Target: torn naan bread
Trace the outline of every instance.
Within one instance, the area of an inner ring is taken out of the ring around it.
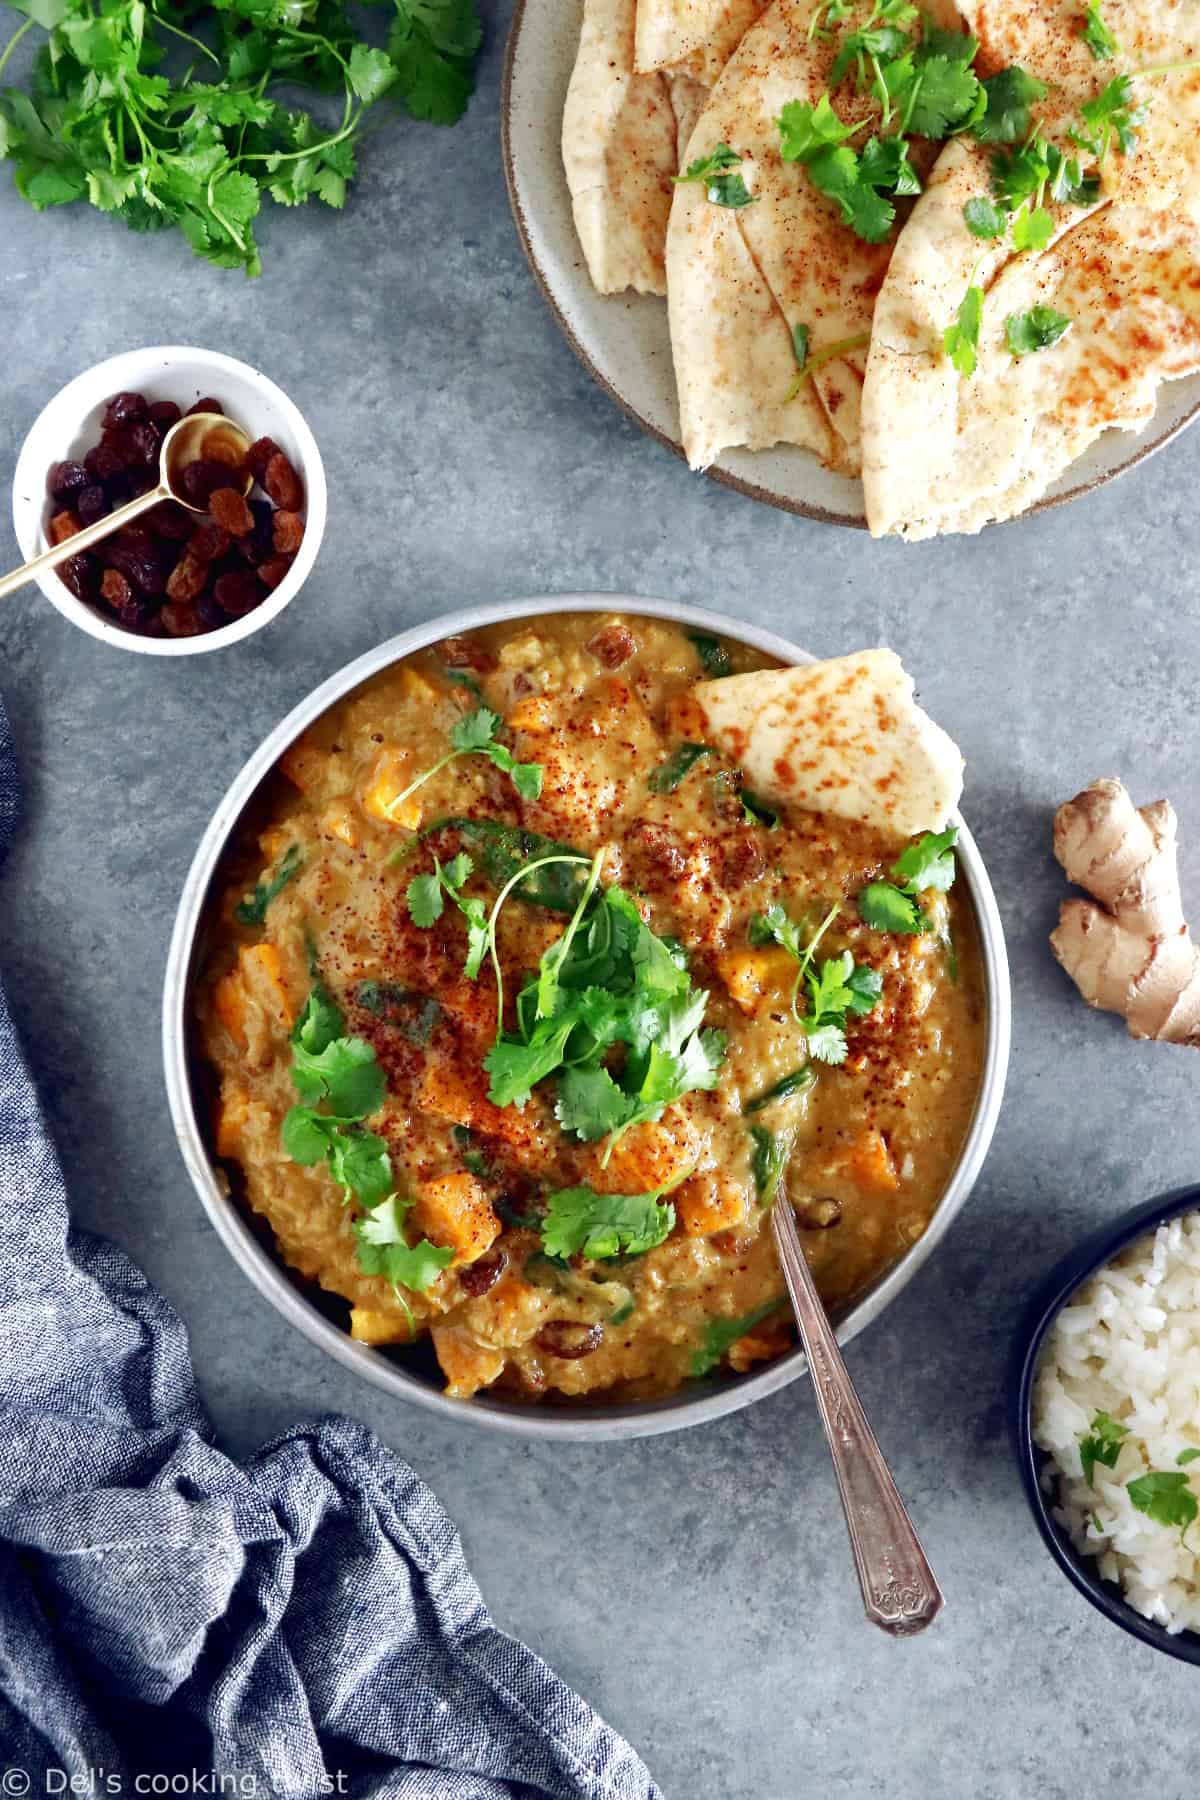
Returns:
[[[954,741],[915,704],[913,680],[893,650],[876,649],[812,664],[733,676],[698,684],[690,696],[703,716],[704,738],[740,766],[753,790],[767,800],[864,822],[902,837],[943,829],[961,797],[964,761]]]
[[[735,211],[709,203],[702,183],[676,188],[667,243],[668,298],[684,448],[692,468],[705,469],[727,448],[763,449],[782,443],[813,450],[827,465],[853,475],[861,469],[860,398],[866,363],[866,343],[822,364],[791,394],[797,375],[793,330],[804,324],[813,357],[829,346],[869,336],[875,301],[891,256],[891,242],[869,245],[844,224],[839,208],[814,187],[805,169],[782,160],[778,119],[787,101],[815,104],[826,92],[839,41],[810,31],[823,0],[774,0],[731,57],[686,149],[688,163],[727,143],[742,155],[741,172],[756,201]],[[842,117],[879,118],[874,97],[854,94],[849,79],[837,91]],[[932,9],[941,24],[955,25],[958,16],[943,2]]]
[[[639,72],[673,69],[687,74],[708,87],[713,86],[744,35],[763,12],[770,0],[637,0],[635,67]]]
[[[600,293],[637,292],[665,295],[665,241],[675,173],[708,93],[685,74],[637,74],[633,67],[636,0],[585,0],[579,51],[570,82],[563,116],[562,153],[577,231],[593,285]]]
[[[966,138],[949,142],[899,238],[876,307],[862,406],[864,490],[870,531],[918,539],[944,532],[972,532],[1026,510],[1105,429],[1141,430],[1153,416],[1159,384],[1196,369],[1196,273],[1200,243],[1200,71],[1182,71],[1138,87],[1150,110],[1130,155],[1109,151],[1097,210],[1054,207],[1055,234],[1046,250],[1016,257],[1007,247],[985,246],[966,227],[962,211],[969,199],[990,193],[991,152]],[[981,42],[981,75],[1018,62],[1046,82],[1050,92],[1034,111],[1041,134],[1074,153],[1066,133],[1080,124],[1079,109],[1119,73],[1200,53],[1200,19],[1193,39],[1165,0],[1107,0],[1104,17],[1122,45],[1118,57],[1098,64],[1080,38],[1080,18],[1073,0],[1016,8],[991,0],[963,0],[967,24]],[[961,378],[944,352],[944,337],[972,280],[985,292],[978,368]],[[1015,358],[1005,342],[1005,320],[1036,305],[1048,305],[1073,320],[1069,332],[1050,349]]]

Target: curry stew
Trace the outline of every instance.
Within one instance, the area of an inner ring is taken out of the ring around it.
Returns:
[[[688,738],[688,689],[705,677],[772,666],[755,652],[654,621],[589,613],[520,621],[440,643],[377,676],[339,703],[285,753],[254,825],[233,848],[210,908],[197,999],[199,1038],[215,1079],[213,1142],[235,1191],[265,1220],[291,1270],[346,1302],[355,1339],[396,1347],[428,1334],[452,1396],[654,1398],[721,1367],[739,1372],[787,1350],[794,1338],[769,1224],[770,1204],[794,1204],[820,1292],[835,1314],[879,1277],[925,1230],[957,1160],[977,1098],[985,1008],[975,922],[963,883],[919,896],[929,924],[918,936],[868,928],[854,896],[887,873],[904,846],[866,828],[809,812],[781,816],[744,789],[739,771]],[[834,1037],[822,1036],[814,988],[831,967],[853,968],[859,1001],[833,998]]]

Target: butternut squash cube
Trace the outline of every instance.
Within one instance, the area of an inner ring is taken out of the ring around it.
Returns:
[[[723,1230],[737,1229],[745,1224],[749,1215],[749,1201],[746,1191],[740,1184],[717,1170],[692,1176],[671,1196],[684,1231],[689,1236],[707,1236]]]
[[[782,948],[765,947],[735,950],[716,957],[718,970],[733,1001],[744,1013],[751,1015],[786,997],[795,978],[796,963]]]
[[[457,1264],[475,1261],[489,1249],[499,1234],[501,1226],[482,1185],[475,1176],[464,1170],[449,1173],[421,1184],[417,1189],[412,1216],[417,1229],[435,1243],[453,1247]]]
[[[351,1336],[357,1341],[370,1344],[401,1343],[411,1341],[408,1323],[400,1310],[388,1311],[354,1305],[351,1309]]]
[[[387,824],[397,825],[408,830],[416,830],[421,823],[422,813],[421,799],[415,793],[402,801],[401,797],[413,778],[410,753],[398,745],[384,745],[374,760],[362,790],[361,803],[365,812]]]

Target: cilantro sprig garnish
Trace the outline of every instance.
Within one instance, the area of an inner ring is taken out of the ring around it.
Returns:
[[[1081,1437],[1079,1447],[1084,1480],[1090,1485],[1094,1485],[1094,1474],[1097,1464],[1110,1469],[1115,1467],[1123,1440],[1128,1436],[1128,1428],[1105,1412],[1099,1410],[1093,1417],[1088,1433]]]
[[[1018,357],[1045,350],[1057,344],[1071,328],[1072,319],[1047,305],[1036,305],[1024,312],[1009,315],[1005,322],[1006,341],[1013,356]]]
[[[1102,17],[1098,0],[1092,0],[1088,7],[1085,22],[1080,31],[1080,36],[1098,62],[1111,59],[1120,49],[1117,39]]]
[[[877,930],[914,935],[930,930],[930,919],[919,903],[919,896],[926,891],[946,892],[953,884],[957,868],[952,848],[957,841],[958,828],[950,827],[942,833],[927,833],[906,848],[891,868],[892,882],[879,881],[868,884],[856,896],[858,911],[865,923]]]
[[[818,969],[814,953],[841,909],[833,906],[813,936],[805,942],[800,928],[778,903],[751,918],[749,933],[752,944],[776,943],[798,962],[790,1000],[793,1015],[805,1030],[808,1055],[815,1060],[835,1065],[844,1061],[848,1050],[845,1029],[847,1014],[864,1014],[872,1010],[882,993],[882,977],[866,965],[857,965],[849,950],[824,960]],[[801,1015],[797,1001],[802,988],[807,992],[807,1010]],[[759,1104],[780,1096],[777,1092],[760,1099]],[[793,1093],[802,1084],[797,1080]]]
[[[520,798],[532,801],[538,799],[541,793],[544,771],[538,763],[517,763],[511,752],[495,735],[503,723],[499,714],[481,705],[458,720],[450,732],[451,749],[424,771],[388,804],[387,811],[395,818],[404,803],[427,782],[460,758],[474,754],[484,755],[498,768],[509,775]]]
[[[36,24],[49,30],[27,89],[0,93],[0,156],[12,161],[17,190],[37,210],[85,199],[138,231],[176,226],[196,254],[219,266],[261,273],[254,223],[266,197],[290,207],[315,199],[332,208],[343,207],[367,118],[382,98],[399,99],[415,117],[449,125],[461,115],[473,86],[472,63],[483,33],[474,0],[390,0],[391,29],[385,49],[365,42],[344,0],[316,0],[290,7],[259,0],[222,0],[211,5],[143,4],[143,0],[42,0],[18,28],[0,59]],[[326,121],[300,103],[305,92],[340,96],[341,109]],[[179,66],[179,42],[190,47],[178,79],[163,72]]]
[[[284,1118],[280,1136],[284,1150],[295,1162],[308,1167],[326,1160],[346,1202],[354,1200],[367,1211],[353,1226],[359,1263],[365,1274],[382,1274],[395,1286],[424,1292],[439,1271],[453,1260],[453,1251],[423,1240],[409,1247],[401,1228],[402,1215],[412,1203],[397,1197],[389,1150],[385,1138],[364,1129],[361,1122],[381,1109],[386,1093],[386,1081],[371,1045],[362,1039],[345,1035],[341,1009],[318,980],[292,1030],[292,1081],[304,1104],[293,1106]]]
[[[1135,96],[1132,74],[1126,73],[1113,78],[1098,95],[1081,106],[1080,113],[1086,130],[1069,132],[1072,142],[1089,151],[1103,168],[1115,138],[1122,154],[1129,155],[1136,146],[1138,127],[1147,119],[1148,105]],[[1159,71],[1142,71],[1149,75]]]
[[[265,923],[266,913],[271,903],[303,866],[303,855],[298,845],[292,845],[272,871],[234,907],[234,917],[238,923],[248,927]]]
[[[756,202],[758,196],[750,192],[740,171],[742,157],[727,144],[720,143],[708,154],[694,160],[683,173],[672,178],[675,184],[699,183],[704,185],[707,199],[713,204],[736,210]]]
[[[965,378],[972,377],[977,366],[984,297],[983,290],[973,277],[956,311],[955,319],[943,332],[943,346],[946,354],[959,374]]]

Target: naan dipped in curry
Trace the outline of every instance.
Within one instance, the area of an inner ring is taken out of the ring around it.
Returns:
[[[991,244],[970,233],[963,208],[993,192],[993,157],[1010,149],[962,139],[949,143],[900,236],[877,306],[863,401],[864,483],[871,532],[921,538],[948,531],[972,531],[1025,510],[1104,430],[1141,430],[1153,415],[1160,384],[1200,369],[1200,70],[1183,70],[1133,82],[1128,111],[1134,138],[1123,154],[1117,133],[1099,158],[1072,141],[1070,133],[1090,135],[1083,112],[1116,76],[1200,55],[1200,14],[1146,0],[1112,0],[1103,10],[1116,49],[1098,61],[1081,36],[1082,17],[1066,0],[1035,9],[975,0],[963,9],[980,43],[980,75],[1021,64],[1046,84],[1049,93],[1032,109],[1036,131],[1090,174],[1096,190],[1081,205],[1047,203],[1054,227],[1044,248],[1015,254],[1009,237]],[[983,294],[976,369],[962,374],[946,354],[944,337],[973,283]],[[1045,348],[1027,348],[1029,333],[1008,325],[1032,316],[1049,322]]]

